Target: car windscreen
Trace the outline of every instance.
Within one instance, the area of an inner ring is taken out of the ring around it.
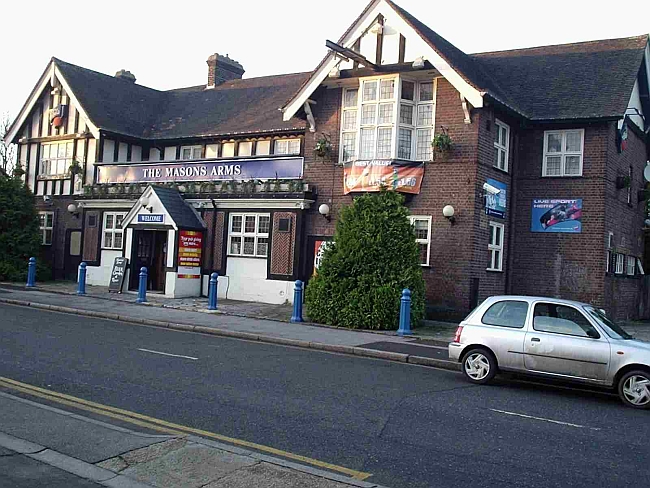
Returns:
[[[609,319],[602,310],[591,307],[584,307],[587,312],[601,327],[608,336],[615,339],[631,339],[634,338],[621,327]]]

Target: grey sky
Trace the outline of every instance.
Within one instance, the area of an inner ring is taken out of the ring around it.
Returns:
[[[0,111],[16,115],[52,56],[111,75],[123,68],[134,72],[139,83],[159,90],[206,83],[206,59],[212,53],[228,54],[244,66],[248,77],[313,70],[325,53],[325,39],[337,40],[370,0],[293,1],[289,0],[261,1],[215,1],[149,2],[118,0],[99,2],[69,0],[62,3],[41,0],[27,1],[12,0],[2,7],[4,50],[3,74],[0,78]],[[574,0],[535,2],[521,0],[467,1],[395,0],[400,5],[459,48],[468,53],[638,35],[650,32],[650,1],[612,2]]]

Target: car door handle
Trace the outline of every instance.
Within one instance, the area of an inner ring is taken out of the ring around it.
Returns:
[[[532,339],[531,337],[531,342],[540,342],[540,339],[535,337],[533,337]]]

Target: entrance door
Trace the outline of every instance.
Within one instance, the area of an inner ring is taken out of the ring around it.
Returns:
[[[131,289],[137,289],[139,284],[139,275],[141,267],[146,267],[148,271],[148,279],[147,288],[148,290],[164,292],[165,284],[165,269],[167,248],[167,231],[143,230],[134,230],[133,235],[131,264],[132,262],[129,287]]]
[[[78,277],[78,269],[82,259],[81,248],[82,239],[81,238],[82,234],[81,230],[66,230],[66,237],[64,269],[64,279],[66,280],[77,281]]]

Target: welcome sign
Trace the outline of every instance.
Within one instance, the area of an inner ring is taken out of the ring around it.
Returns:
[[[303,175],[303,157],[281,157],[272,158],[239,159],[204,161],[181,163],[154,163],[98,165],[98,183],[152,183],[198,181],[247,180],[256,179],[300,179]]]

